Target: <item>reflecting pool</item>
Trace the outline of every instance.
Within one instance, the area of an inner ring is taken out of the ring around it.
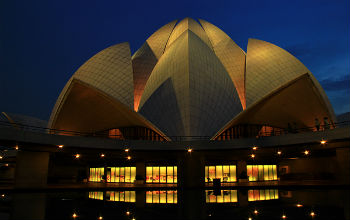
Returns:
[[[226,188],[198,190],[168,189],[151,189],[144,190],[130,190],[124,191],[120,190],[96,191],[65,191],[29,193],[9,192],[0,192],[0,219],[115,219],[135,220],[150,219],[239,219],[245,220],[264,219],[325,219],[350,220],[350,190],[335,190],[309,189],[297,190],[275,189],[268,188],[264,189],[230,189]]]

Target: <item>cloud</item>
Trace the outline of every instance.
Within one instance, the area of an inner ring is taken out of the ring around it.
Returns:
[[[350,90],[350,76],[348,75],[343,75],[343,76],[336,78],[327,78],[320,81],[320,83],[325,90],[330,91],[337,91],[346,90]]]

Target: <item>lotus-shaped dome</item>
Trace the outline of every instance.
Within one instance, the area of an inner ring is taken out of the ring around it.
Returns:
[[[243,126],[255,126],[258,130],[264,128],[286,129],[288,123],[303,127],[312,127],[315,119],[327,117],[333,122],[335,119],[333,110],[324,91],[308,69],[297,59],[286,51],[265,41],[249,39],[247,53],[242,50],[232,39],[216,26],[203,20],[196,21],[190,18],[186,18],[179,22],[173,21],[162,27],[148,38],[144,44],[131,56],[128,43],[117,44],[101,51],[80,67],[67,83],[60,95],[51,114],[49,125],[52,129],[95,133],[113,130],[122,137],[130,137],[146,139],[170,140],[177,136],[195,137],[222,138],[228,136],[233,139]]]

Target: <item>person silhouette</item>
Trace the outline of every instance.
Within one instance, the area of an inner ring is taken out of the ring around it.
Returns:
[[[320,129],[320,123],[318,119],[319,118],[315,118],[315,126],[317,131],[321,130]]]
[[[330,128],[329,122],[328,121],[328,117],[324,117],[324,121],[323,119],[324,125],[324,130],[326,130]]]

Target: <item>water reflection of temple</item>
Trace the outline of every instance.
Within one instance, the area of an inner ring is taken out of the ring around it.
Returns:
[[[212,190],[205,190],[205,199],[206,203],[229,203],[246,202],[240,200],[248,200],[248,202],[255,201],[272,200],[279,199],[279,193],[277,189],[256,189],[247,191],[248,197],[242,196],[239,198],[237,190],[227,189],[214,189]],[[146,204],[178,204],[178,190],[153,190],[151,191],[145,191],[138,194],[143,199]],[[137,195],[136,191],[108,191],[104,192],[100,191],[88,192],[88,198],[92,199],[110,201],[116,202],[135,203]]]
[[[205,191],[206,195],[206,203],[234,203],[238,202],[237,191],[238,190],[217,190],[219,191],[213,190],[207,190]]]

